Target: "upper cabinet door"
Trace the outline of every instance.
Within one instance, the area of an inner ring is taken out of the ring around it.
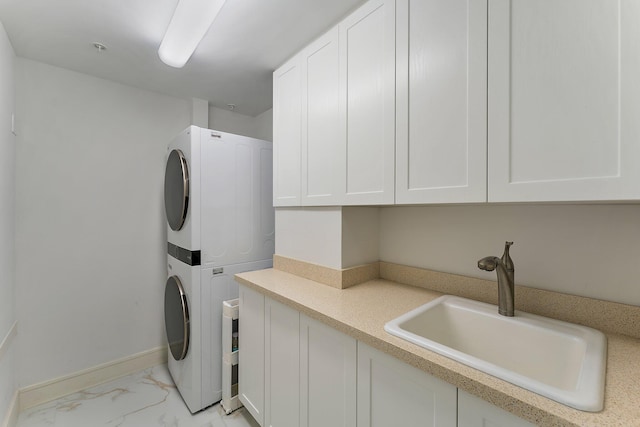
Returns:
[[[564,0],[560,1],[490,0],[488,27],[489,55],[489,115],[488,119],[489,151],[489,201],[563,201],[640,199],[640,85],[637,80],[640,75],[640,2],[633,0]]]
[[[341,119],[345,121],[346,144],[337,160],[341,164],[339,178],[344,195],[344,204],[394,204],[395,146],[395,0],[374,0],[366,3],[339,24],[340,49]]]
[[[300,206],[301,158],[301,88],[299,56],[295,56],[273,73],[273,114],[274,118],[273,129],[273,197],[274,206]]]
[[[397,15],[397,60],[396,203],[433,203],[486,202],[487,47],[487,0],[398,0]]]
[[[302,206],[340,205],[340,186],[336,175],[339,164],[336,159],[344,146],[345,135],[339,117],[339,59],[338,30],[337,25],[302,51],[300,55],[302,82],[302,94],[301,183],[302,198],[301,202]]]

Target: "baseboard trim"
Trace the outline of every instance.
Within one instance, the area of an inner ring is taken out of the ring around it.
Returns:
[[[275,254],[273,257],[273,268],[321,283],[339,289],[345,289],[351,286],[371,280],[379,278],[379,262],[375,262],[371,263],[343,269],[336,269],[295,259],[282,256]]]
[[[19,405],[19,391],[16,391],[14,394],[9,406],[6,416],[2,423],[1,427],[15,427],[17,424]]]
[[[135,372],[167,362],[167,350],[166,345],[142,352],[120,359],[80,371],[51,380],[26,387],[19,390],[19,410],[21,411],[38,405],[118,378]]]

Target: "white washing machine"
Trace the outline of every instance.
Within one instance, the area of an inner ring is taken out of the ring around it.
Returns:
[[[271,260],[266,260],[229,266],[222,269],[213,267],[205,268],[189,265],[168,255],[168,278],[165,288],[165,323],[169,350],[168,367],[175,383],[190,411],[194,413],[221,400],[222,396],[222,301],[238,298],[238,285],[232,276],[242,272],[269,268],[273,265]]]
[[[165,208],[168,224],[168,279],[165,286],[165,322],[169,351],[169,369],[178,389],[191,412],[196,412],[221,400],[222,353],[221,348],[222,322],[222,301],[238,297],[238,288],[232,276],[237,273],[271,267],[274,250],[274,210],[272,206],[272,158],[271,143],[251,138],[191,126],[181,133],[169,146],[165,176]]]

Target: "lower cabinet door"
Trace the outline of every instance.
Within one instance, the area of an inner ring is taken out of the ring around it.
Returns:
[[[241,285],[239,291],[239,399],[260,426],[264,426],[264,400],[265,372],[264,307],[265,297],[258,292]]]
[[[352,427],[356,425],[356,379],[357,347],[356,340],[334,329],[304,315],[300,316],[300,401],[301,427]]]
[[[410,427],[414,426],[455,427],[457,422],[457,390],[455,386],[442,381],[358,341],[357,414],[357,427],[392,426]]]
[[[534,425],[523,419],[516,416],[497,407],[462,390],[458,390],[458,427],[483,427],[487,426],[498,427],[533,427]]]
[[[299,427],[299,421],[300,375],[299,366],[299,325],[300,313],[295,310],[269,298],[265,298],[265,426],[272,427]]]

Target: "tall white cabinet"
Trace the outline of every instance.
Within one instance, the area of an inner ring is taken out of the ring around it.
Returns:
[[[489,56],[488,116],[489,156],[489,201],[563,201],[640,199],[640,87],[638,80],[640,72],[640,27],[640,1],[588,0],[539,1],[525,0],[490,0],[488,36]]]
[[[487,100],[487,0],[397,0],[397,19],[396,136],[396,204],[424,203],[486,202],[486,161],[487,141],[486,136]]]

